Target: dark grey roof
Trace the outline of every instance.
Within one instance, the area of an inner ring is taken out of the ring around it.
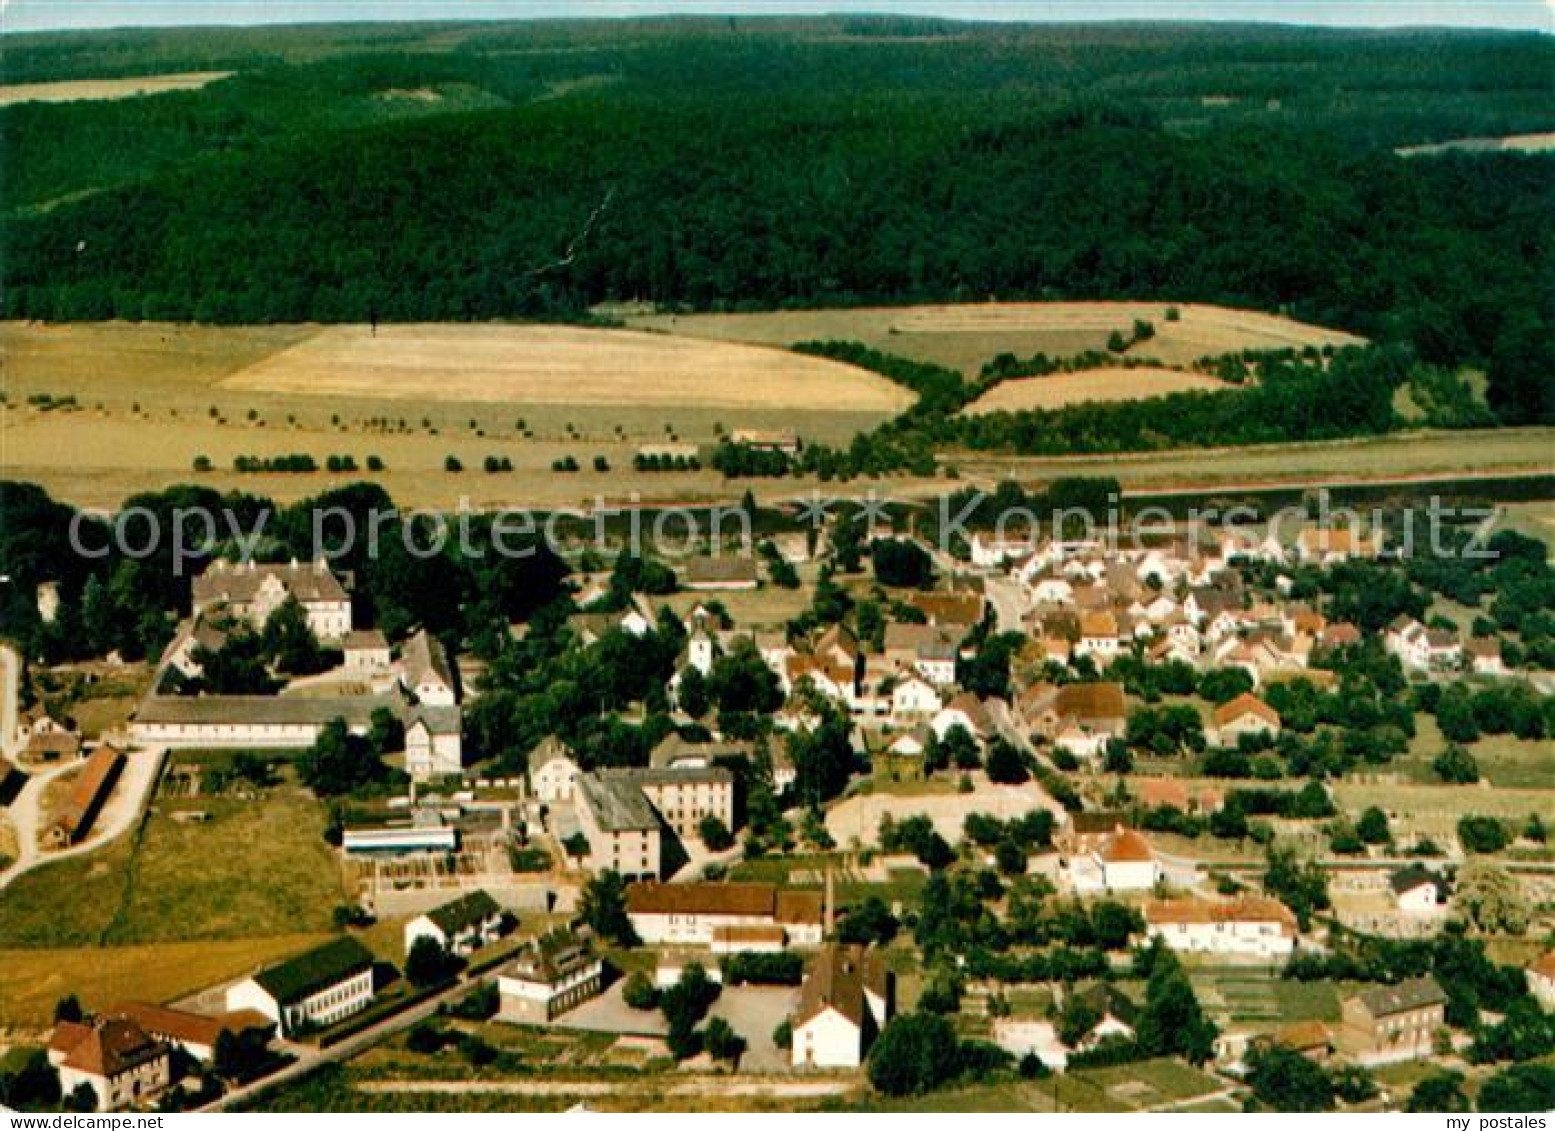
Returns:
[[[1439,896],[1445,897],[1451,894],[1451,886],[1448,880],[1434,871],[1420,864],[1411,864],[1393,873],[1390,878],[1390,886],[1395,893],[1402,894],[1428,883],[1436,885]]]
[[[340,717],[353,724],[366,724],[375,710],[384,707],[403,719],[405,711],[403,701],[395,696],[308,697],[304,696],[207,696],[193,697],[152,695],[143,700],[134,719],[141,723],[202,724],[324,724]]]
[[[373,967],[373,956],[358,940],[343,936],[297,956],[261,970],[252,978],[280,1004],[290,1004],[300,1001]]]
[[[580,797],[592,812],[597,823],[604,831],[632,831],[657,830],[660,826],[658,817],[635,781],[618,777],[606,778],[593,774],[579,775],[577,783]]]
[[[1393,986],[1384,986],[1361,993],[1358,998],[1372,1016],[1379,1018],[1417,1010],[1446,1003],[1446,995],[1434,977],[1428,976],[1408,980]]]
[[[501,909],[492,897],[483,890],[478,890],[467,893],[455,900],[426,912],[426,916],[449,938],[466,931],[478,927],[501,914]]]

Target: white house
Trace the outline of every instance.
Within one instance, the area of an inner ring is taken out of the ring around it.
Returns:
[[[1389,884],[1397,909],[1403,914],[1421,916],[1438,915],[1448,907],[1451,895],[1451,885],[1445,877],[1420,864],[1412,864],[1393,873],[1389,878]]]
[[[572,800],[580,770],[578,765],[558,738],[551,736],[544,739],[529,753],[528,763],[531,796],[544,803],[551,804]]]
[[[451,954],[464,956],[500,938],[502,922],[502,910],[492,897],[483,890],[475,890],[415,917],[405,924],[403,935],[405,953],[408,957],[417,941],[423,938],[430,939]]]
[[[497,980],[499,1000],[498,1020],[520,1024],[545,1024],[600,994],[604,984],[604,962],[593,950],[591,937],[586,930],[575,936],[560,928],[551,934],[529,942],[513,961],[499,970]]]
[[[862,1064],[870,1043],[889,1020],[891,1009],[890,976],[878,951],[861,947],[832,945],[821,951],[803,983],[797,1012],[792,1019],[791,1064],[796,1068],[831,1069],[856,1069]]]
[[[409,638],[402,647],[401,660],[401,681],[408,692],[423,706],[454,706],[458,701],[457,687],[446,650],[441,642],[423,628]]]
[[[1555,949],[1546,952],[1531,964],[1527,972],[1527,976],[1530,989],[1546,1010],[1555,1009]]]
[[[287,960],[262,969],[227,989],[225,997],[227,1011],[254,1010],[274,1022],[283,1036],[289,1036],[306,1027],[331,1025],[366,1008],[373,998],[373,956],[360,942],[350,937],[341,937]]]
[[[1401,615],[1388,626],[1384,639],[1385,650],[1397,656],[1405,669],[1418,672],[1455,670],[1462,666],[1463,649],[1455,634],[1449,631],[1429,628],[1414,618]]]
[[[944,704],[941,695],[929,681],[920,675],[914,673],[904,675],[897,680],[891,691],[891,715],[897,719],[903,719],[930,716],[939,711]]]
[[[385,635],[378,629],[366,629],[349,632],[342,641],[345,668],[355,672],[372,672],[385,671],[390,667],[392,660],[391,648]]]
[[[1105,890],[1111,892],[1147,891],[1153,889],[1162,877],[1162,869],[1148,841],[1139,833],[1130,829],[1121,829],[1108,838],[1096,855],[1099,864]]]
[[[929,724],[935,735],[940,741],[944,741],[951,731],[959,727],[980,742],[986,740],[992,732],[992,725],[984,706],[976,696],[968,692],[959,694],[934,715]]]
[[[1144,914],[1148,935],[1160,938],[1175,951],[1274,960],[1287,958],[1294,951],[1297,931],[1295,917],[1282,903],[1267,897],[1246,895],[1229,902],[1216,902],[1194,898],[1147,901]]]
[[[423,707],[414,709],[412,718],[405,730],[406,770],[414,780],[423,781],[439,776],[456,775],[462,773],[462,716],[458,706],[445,707]]]
[[[932,731],[928,727],[920,725],[898,735],[887,746],[888,752],[894,756],[905,757],[923,757],[933,737]]]
[[[255,627],[262,627],[271,614],[290,598],[295,598],[303,608],[312,631],[320,640],[340,640],[351,630],[351,600],[345,589],[322,559],[314,563],[260,564],[249,562],[233,564],[220,559],[193,580],[191,590],[193,610],[197,619],[201,613],[220,607],[235,617],[249,620]]]
[[[63,1021],[56,1025],[47,1052],[48,1061],[57,1071],[61,1093],[67,1097],[84,1083],[96,1096],[96,1111],[105,1112],[146,1105],[168,1087],[171,1081],[171,1051],[168,1045],[153,1038],[134,1021],[120,1016],[83,1023]]]
[[[998,568],[1013,560],[1026,556],[1033,552],[1036,543],[1029,537],[1018,537],[1002,536],[997,533],[989,535],[974,531],[969,544],[970,560],[973,565],[982,568]]]
[[[1237,747],[1242,736],[1259,734],[1274,738],[1281,733],[1281,719],[1278,713],[1260,699],[1250,693],[1243,693],[1217,708],[1212,712],[1212,726],[1207,736],[1212,743],[1224,747]]]
[[[1464,654],[1473,672],[1477,674],[1495,676],[1505,675],[1507,671],[1500,641],[1492,637],[1476,637],[1467,642],[1464,648]]]

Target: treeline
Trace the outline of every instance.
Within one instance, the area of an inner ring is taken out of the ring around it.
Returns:
[[[314,521],[319,515],[334,570],[353,579],[353,612],[359,624],[374,624],[396,639],[418,626],[466,642],[480,654],[493,655],[507,636],[507,627],[562,595],[566,567],[538,535],[525,539],[502,534],[503,553],[495,552],[489,516],[470,516],[469,540],[447,535],[440,546],[428,519],[401,514],[381,487],[358,483],[285,506],[255,495],[185,485],[131,496],[116,515],[104,517],[77,512],[32,484],[0,480],[0,570],[11,582],[0,586],[0,635],[17,643],[28,656],[56,662],[118,652],[130,659],[157,655],[171,638],[177,619],[190,611],[190,579],[217,556],[235,557],[246,547],[257,561],[309,560],[315,552]],[[186,516],[211,514],[217,535],[210,545],[174,547],[173,533],[182,530],[187,540],[201,532]],[[57,582],[62,602],[54,621],[43,622],[36,604],[37,585]],[[339,540],[348,523],[357,534],[348,547]],[[124,531],[124,541],[113,538],[115,523]],[[142,554],[154,529],[161,536]]]
[[[1339,350],[1327,366],[1292,361],[1266,367],[1260,381],[1245,388],[1216,391],[1186,391],[1134,402],[1077,404],[1061,408],[954,417],[941,422],[932,432],[938,442],[979,451],[1010,451],[1026,454],[1103,453],[1323,440],[1384,433],[1397,425],[1392,393],[1408,379],[1410,363],[1407,351],[1381,348]]]
[[[689,53],[688,66],[740,85],[743,97],[724,101],[655,67],[626,82],[510,110],[456,113],[341,129],[320,122],[198,158],[155,165],[143,178],[9,218],[3,280],[14,317],[166,319],[230,322],[579,318],[597,302],[635,297],[679,308],[717,309],[947,300],[1126,297],[1278,308],[1377,337],[1411,341],[1426,361],[1489,364],[1493,402],[1505,420],[1542,419],[1551,409],[1537,360],[1554,319],[1547,285],[1555,258],[1543,221],[1555,203],[1550,161],[1506,154],[1410,161],[1291,131],[1226,129],[1189,137],[1165,129],[1140,105],[1032,109],[1032,98],[996,91],[969,96],[960,77],[904,98],[878,73],[892,68],[875,53],[859,51],[852,85],[809,71],[762,91],[728,73],[737,57],[755,74],[772,74],[778,54],[750,43]],[[28,150],[71,145],[24,115],[7,166],[28,168]],[[1184,402],[1197,421],[1225,424],[1209,406]]]

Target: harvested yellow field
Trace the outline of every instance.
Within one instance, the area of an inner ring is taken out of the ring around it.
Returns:
[[[47,1029],[57,999],[74,992],[89,1009],[107,1008],[126,998],[166,1003],[229,979],[239,978],[261,964],[295,953],[324,940],[324,935],[287,935],[253,939],[160,943],[153,945],[0,950],[0,1028]]]
[[[1356,336],[1271,314],[1198,304],[1176,304],[1177,320],[1166,318],[1170,304],[1147,302],[1057,302],[964,304],[697,315],[626,314],[626,324],[689,336],[780,345],[815,339],[852,339],[889,353],[947,366],[972,375],[997,354],[1068,356],[1104,348],[1113,331],[1129,334],[1137,320],[1151,322],[1156,336],[1130,349],[1128,357],[1182,366],[1204,357],[1239,351],[1361,343]]]
[[[1485,153],[1490,152],[1550,153],[1555,150],[1555,133],[1546,132],[1498,137],[1467,138],[1438,143],[1398,148],[1395,152],[1402,156],[1428,156],[1451,152]]]
[[[440,325],[390,325],[375,332],[363,326],[328,327],[220,382],[224,389],[424,401],[433,400],[549,405],[693,406],[739,408],[825,408],[841,411],[896,413],[911,403],[911,393],[882,377],[847,365],[770,349],[639,332],[554,326]]]
[[[190,72],[120,78],[79,80],[21,84],[0,85],[0,106],[29,102],[59,103],[81,101],[114,100],[139,96],[197,89],[230,75],[230,71]]]
[[[975,415],[1004,411],[1058,408],[1083,402],[1108,402],[1140,400],[1184,391],[1223,389],[1226,383],[1204,375],[1156,367],[1090,369],[1053,375],[1004,381],[970,404],[964,412]]]

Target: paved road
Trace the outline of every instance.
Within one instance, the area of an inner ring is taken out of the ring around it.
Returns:
[[[50,783],[82,765],[79,761],[72,761],[32,775],[8,810],[18,841],[18,859],[0,875],[1,890],[22,874],[42,864],[94,852],[132,829],[141,818],[157,780],[166,749],[130,751],[119,782],[95,823],[96,830],[86,843],[46,854],[38,849],[38,836],[44,819],[43,800]]]
[[[643,1085],[636,1081],[526,1079],[522,1080],[449,1081],[365,1081],[356,1086],[362,1091],[383,1094],[405,1093],[478,1094],[541,1096],[601,1096],[642,1093]],[[794,1079],[749,1077],[710,1076],[682,1079],[667,1083],[655,1093],[666,1096],[764,1096],[788,1098],[822,1098],[845,1094],[860,1087],[858,1079],[839,1077]]]

